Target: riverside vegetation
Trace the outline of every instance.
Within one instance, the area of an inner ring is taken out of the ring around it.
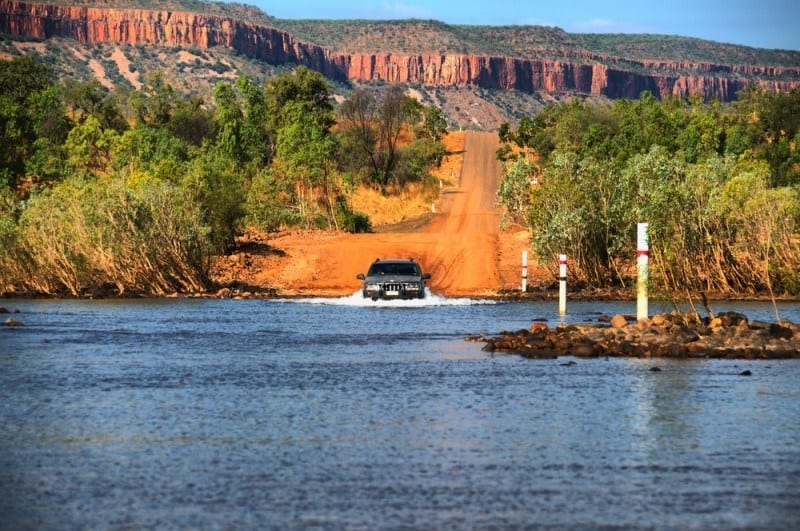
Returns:
[[[272,78],[261,88],[245,77],[215,85],[212,102],[180,94],[156,71],[141,90],[107,90],[96,81],[56,83],[52,69],[27,56],[0,62],[0,293],[18,292],[54,294],[160,294],[206,290],[211,287],[208,272],[211,257],[230,249],[238,232],[250,227],[267,232],[283,227],[338,229],[356,232],[370,230],[370,218],[351,209],[348,196],[358,186],[373,186],[385,192],[409,182],[428,183],[430,168],[440,163],[445,153],[441,138],[446,126],[440,110],[422,105],[394,85],[376,93],[357,89],[336,113],[328,84],[320,74],[299,66],[293,73]]]
[[[800,295],[800,89],[778,94],[748,87],[732,105],[670,97],[661,102],[645,91],[637,101],[620,100],[606,104],[593,104],[583,100],[551,106],[537,116],[523,118],[515,129],[505,123],[499,132],[504,145],[498,155],[507,161],[499,196],[510,217],[527,224],[533,233],[533,249],[556,273],[558,253],[569,254],[571,279],[597,287],[630,286],[635,280],[636,222],[649,222],[651,265],[651,289],[692,302],[705,296]]]
[[[428,170],[442,160],[446,121],[440,109],[419,104],[396,85],[356,90],[335,109],[329,85],[319,74],[304,68],[271,79],[262,88],[246,77],[216,84],[212,101],[180,94],[156,71],[142,89],[105,90],[98,82],[56,82],[50,68],[26,56],[0,64],[0,291],[79,295],[87,292],[159,294],[208,290],[210,258],[230,249],[237,234],[251,227],[264,231],[293,227],[369,231],[370,218],[351,209],[349,196],[357,186],[371,186],[385,193],[408,182],[429,183]],[[564,251],[572,258],[571,277],[596,287],[627,286],[631,278],[635,223],[650,222],[653,287],[674,294],[800,294],[800,151],[800,90],[777,94],[754,88],[743,91],[735,104],[705,103],[696,98],[658,100],[645,91],[639,100],[598,104],[579,99],[549,107],[535,116],[523,117],[516,128],[501,126],[500,137],[507,145],[498,153],[508,164],[498,195],[509,216],[530,226],[534,250],[546,262]]]

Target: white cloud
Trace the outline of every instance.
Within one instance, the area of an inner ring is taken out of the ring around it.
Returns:
[[[524,19],[519,22],[520,25],[527,25],[538,26],[555,27],[559,25],[550,20],[539,19],[534,17],[530,17]]]
[[[643,24],[626,21],[618,21],[602,18],[596,18],[586,21],[581,21],[569,24],[565,28],[568,32],[575,33],[652,33],[653,29]]]
[[[619,25],[612,20],[601,18],[596,18],[584,23],[583,23],[587,29],[594,29],[600,31],[604,31],[609,28],[613,28]]]

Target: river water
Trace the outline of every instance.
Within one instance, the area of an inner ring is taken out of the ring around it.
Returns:
[[[486,353],[463,337],[528,327],[535,317],[559,323],[554,303],[498,303],[431,297],[421,302],[382,304],[353,297],[299,301],[227,300],[5,301],[6,308],[18,308],[22,328],[0,327],[0,529],[365,529],[650,528],[665,529],[800,528],[800,361],[580,359],[536,360]],[[571,303],[567,322],[594,321],[600,313],[635,313],[635,303]],[[772,306],[761,304],[716,305],[715,310],[738,309],[753,319],[773,320]],[[782,304],[780,316],[800,323],[800,304]]]

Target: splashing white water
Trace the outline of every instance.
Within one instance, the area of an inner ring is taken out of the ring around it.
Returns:
[[[494,300],[463,298],[449,298],[433,294],[426,287],[426,297],[422,299],[415,299],[403,300],[399,299],[385,300],[374,300],[363,297],[360,290],[350,296],[334,298],[285,299],[283,301],[305,304],[364,307],[397,308],[412,308],[446,306],[465,306],[497,304]]]

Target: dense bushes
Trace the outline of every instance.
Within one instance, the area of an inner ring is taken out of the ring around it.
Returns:
[[[510,145],[500,154],[510,159],[499,198],[511,213],[526,217],[534,235],[532,245],[539,255],[552,264],[557,253],[567,253],[576,267],[572,271],[597,287],[626,283],[630,276],[637,222],[649,222],[654,282],[671,291],[745,293],[773,290],[798,295],[795,271],[800,270],[800,183],[798,137],[800,91],[778,94],[747,89],[735,105],[704,104],[696,99],[657,101],[646,92],[638,102],[621,101],[609,106],[594,107],[582,101],[551,107],[535,118],[523,120],[515,132],[504,126],[502,136]],[[532,188],[528,182],[536,176],[541,184]]]
[[[245,76],[232,83],[217,83],[211,103],[176,92],[159,72],[151,74],[142,90],[109,92],[97,82],[57,84],[51,70],[26,57],[0,62],[0,293],[13,290],[78,294],[98,290],[111,293],[153,293],[196,291],[209,288],[208,270],[211,257],[234,247],[237,233],[250,227],[270,231],[289,226],[357,231],[370,231],[370,219],[349,206],[344,184],[358,184],[361,169],[340,156],[343,134],[335,132],[336,118],[328,84],[320,74],[301,67],[258,88]],[[431,165],[440,163],[443,150],[436,136],[442,117],[398,93],[391,100],[403,106],[391,131],[397,141],[402,131],[419,131],[420,139],[407,148],[391,145],[396,159],[385,174],[395,181],[423,179]]]
[[[72,177],[31,198],[15,227],[9,216],[2,216],[0,223],[3,241],[0,276],[0,288],[23,288],[49,293],[65,290],[74,295],[90,290],[111,287],[113,293],[142,292],[161,294],[169,292],[201,290],[207,283],[208,232],[200,211],[185,191],[169,183],[146,183],[134,191],[119,181],[85,181]]]

